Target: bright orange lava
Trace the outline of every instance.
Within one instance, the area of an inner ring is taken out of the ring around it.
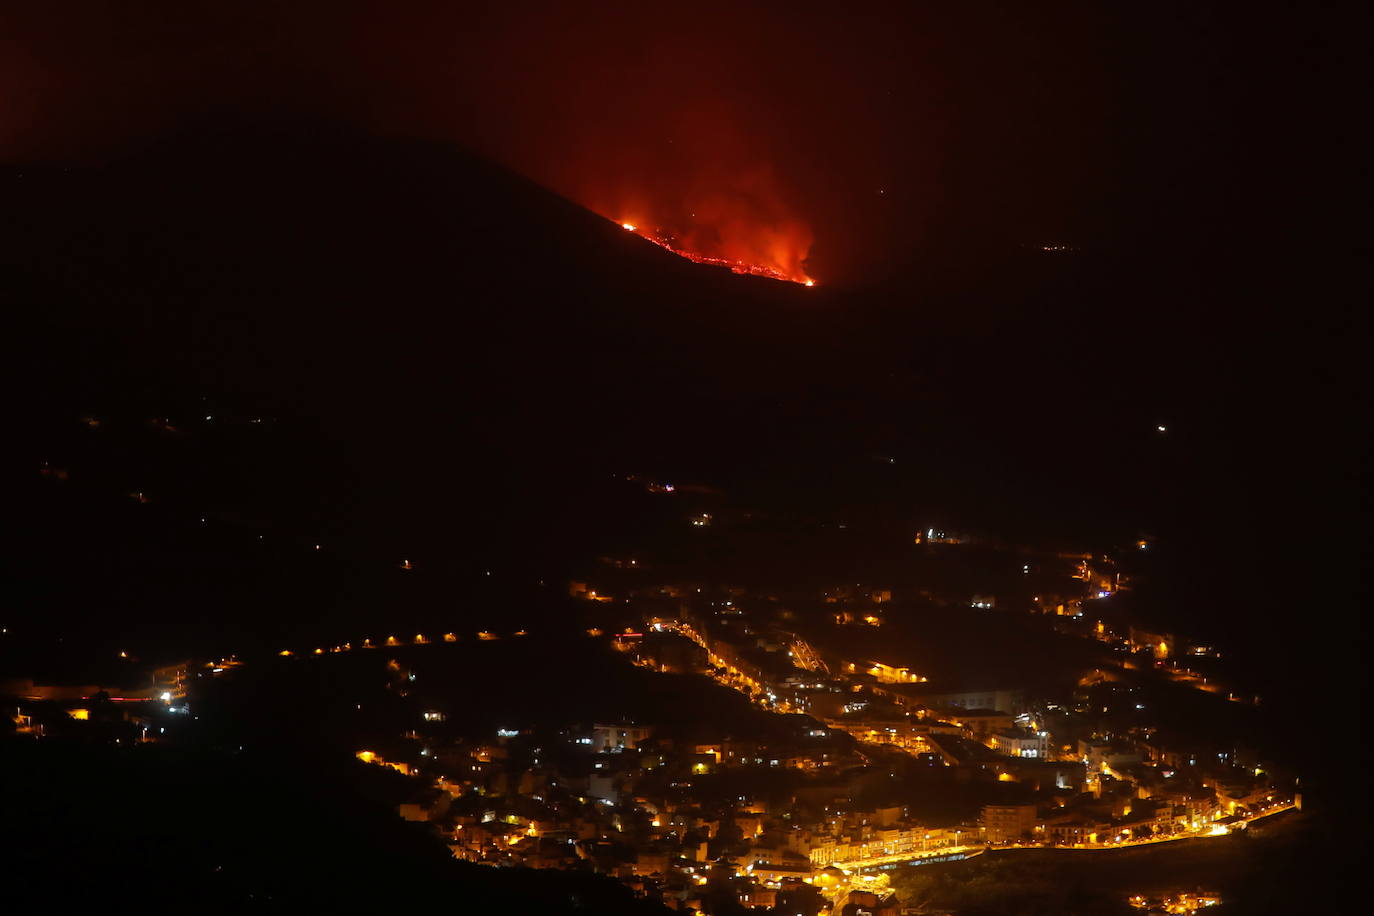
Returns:
[[[649,241],[679,256],[698,263],[724,267],[735,273],[758,276],[781,281],[797,283],[809,287],[816,286],[815,280],[804,275],[791,276],[774,267],[721,257],[709,256],[683,248],[672,237],[654,230],[642,228],[623,220],[620,225],[624,230],[632,232]]]

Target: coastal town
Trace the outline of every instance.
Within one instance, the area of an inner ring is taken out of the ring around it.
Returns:
[[[724,912],[727,906],[815,914],[932,912],[901,898],[901,875],[915,868],[1040,848],[1095,853],[1235,835],[1257,821],[1302,807],[1298,779],[1224,727],[1228,713],[1244,718],[1263,702],[1227,679],[1219,648],[1128,620],[1116,607],[1140,566],[1104,554],[1006,543],[929,527],[911,534],[907,559],[925,584],[834,583],[817,589],[664,578],[670,564],[636,556],[602,556],[585,577],[551,587],[568,614],[557,634],[508,614],[485,629],[405,634],[375,632],[332,644],[290,646],[251,660],[234,654],[148,667],[121,650],[126,687],[6,682],[16,734],[39,738],[98,727],[107,740],[140,744],[171,740],[200,717],[199,693],[228,689],[246,668],[361,663],[348,677],[376,680],[391,704],[361,735],[356,765],[393,770],[407,787],[396,813],[446,844],[455,859],[489,866],[586,871],[613,877],[639,898],[682,912]],[[1131,894],[1131,907],[1187,913],[1220,900],[1207,888],[1179,888],[1162,898]],[[730,518],[715,509],[688,512],[677,524],[730,538]],[[581,679],[596,686],[553,702],[549,691]],[[676,486],[629,478],[653,497],[671,498]],[[1144,535],[1125,548],[1146,556],[1156,545]],[[525,708],[502,699],[535,685]],[[415,574],[409,559],[395,564],[399,575]]]
[[[653,721],[572,722],[554,731],[514,727],[456,738],[442,725],[451,711],[438,704],[386,751],[360,749],[359,760],[395,768],[425,787],[399,813],[441,832],[457,858],[491,865],[591,869],[618,877],[638,894],[682,911],[698,911],[724,896],[748,907],[843,912],[906,913],[889,880],[894,869],[968,859],[992,850],[1111,850],[1227,835],[1302,804],[1291,775],[1276,773],[1253,750],[1190,737],[1146,714],[1157,695],[1191,689],[1204,701],[1253,704],[1196,672],[1216,651],[1171,634],[1131,627],[1120,633],[1092,615],[1122,584],[1089,556],[1035,557],[1037,567],[1060,566],[1065,582],[1082,582],[1082,593],[1032,601],[1026,621],[1108,653],[1105,661],[1080,672],[1062,693],[1005,681],[949,683],[904,656],[901,636],[882,639],[905,609],[891,589],[861,586],[836,588],[813,603],[830,618],[804,625],[797,598],[689,583],[633,585],[638,576],[572,583],[572,594],[605,624],[586,628],[587,654],[612,654],[661,676],[705,678],[744,697],[764,718],[747,731],[669,727]],[[995,615],[990,594],[945,613]],[[418,657],[397,677],[427,679],[427,665]],[[1216,895],[1184,893],[1179,899],[1210,906]],[[638,572],[638,561],[607,565]],[[932,796],[958,805],[931,805]]]

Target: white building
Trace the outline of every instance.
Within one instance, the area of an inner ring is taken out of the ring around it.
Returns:
[[[1049,755],[1048,746],[1048,732],[1041,730],[1037,731],[1027,728],[1015,728],[996,731],[989,735],[987,743],[992,749],[1006,755],[1028,758],[1046,759]]]
[[[633,748],[650,737],[651,729],[643,726],[627,725],[593,725],[591,747],[597,753],[609,751],[615,752]]]

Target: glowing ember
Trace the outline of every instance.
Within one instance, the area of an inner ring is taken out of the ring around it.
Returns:
[[[798,283],[810,288],[816,285],[815,280],[804,275],[792,276],[772,266],[749,263],[745,261],[702,254],[686,249],[673,237],[662,232],[639,228],[630,222],[620,222],[621,227],[679,256],[698,263],[724,267],[736,273],[763,277],[780,281]]]

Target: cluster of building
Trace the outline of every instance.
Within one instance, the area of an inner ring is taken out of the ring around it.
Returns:
[[[970,858],[992,848],[1056,847],[1098,849],[1223,834],[1300,803],[1250,751],[1206,748],[1106,716],[1113,704],[1141,710],[1132,676],[1191,677],[1191,665],[1218,655],[1167,633],[1083,619],[1086,606],[1129,585],[1105,556],[1016,554],[1020,575],[1040,579],[1030,611],[1050,616],[1053,627],[1111,645],[1121,662],[1082,673],[1069,696],[1002,679],[956,685],[912,663],[890,631],[900,631],[903,606],[890,587],[859,583],[831,586],[814,595],[810,625],[787,607],[802,604],[753,589],[678,582],[645,584],[645,565],[636,558],[602,558],[610,580],[574,583],[570,595],[593,612],[586,634],[633,664],[656,672],[700,675],[743,695],[775,727],[734,734],[705,710],[694,734],[653,721],[569,722],[556,729],[515,727],[484,734],[462,733],[441,707],[424,709],[394,740],[358,750],[361,763],[387,767],[417,781],[417,794],[399,812],[440,832],[457,859],[496,866],[589,870],[613,876],[642,896],[682,911],[709,910],[724,900],[759,909],[796,904],[798,911],[899,913],[887,881],[896,866]],[[92,685],[11,684],[3,691],[29,704],[16,712],[17,731],[43,734],[44,719],[117,721],[119,736],[145,740],[185,705],[189,666],[146,671],[146,679],[116,698]],[[928,767],[970,803],[936,815],[916,803],[875,802],[859,789],[895,766]],[[979,614],[1011,604],[994,590],[970,591],[962,579],[942,590],[922,590],[916,600],[941,612]],[[361,648],[441,646],[500,639],[486,632],[371,639],[279,655],[326,656]],[[917,540],[925,550],[967,550],[975,538],[929,529]],[[1208,904],[1208,894],[1132,904],[1182,913]],[[207,662],[201,676],[214,679],[242,664],[232,657]],[[397,696],[408,697],[415,677],[392,661]],[[650,492],[672,492],[650,480]]]
[[[1174,914],[1174,916],[1190,916],[1200,910],[1216,906],[1222,903],[1221,895],[1208,891],[1184,892],[1161,896],[1133,895],[1127,900],[1131,906],[1151,914]]]
[[[898,912],[885,884],[888,871],[903,864],[973,857],[990,848],[1036,847],[1107,848],[1225,833],[1296,804],[1256,762],[1171,748],[1151,729],[1083,734],[1082,710],[1103,683],[1088,675],[1070,707],[1006,686],[947,691],[886,662],[850,662],[775,623],[752,623],[738,596],[716,601],[709,614],[683,608],[675,617],[656,604],[630,627],[589,629],[589,637],[608,642],[630,662],[655,671],[704,675],[744,695],[786,726],[767,738],[727,735],[687,740],[652,723],[570,724],[556,734],[504,728],[493,735],[434,740],[418,728],[395,752],[370,749],[359,756],[423,778],[428,796],[402,807],[404,817],[433,823],[460,859],[492,865],[587,869],[615,876],[642,896],[681,910],[701,909],[708,897],[764,908],[817,893],[834,913],[851,906]],[[894,755],[947,772],[954,782],[987,799],[961,817],[923,818],[906,806],[857,804],[855,787]],[[786,791],[749,791],[721,796],[721,785],[751,784],[785,779]],[[424,722],[442,722],[443,712],[426,711]],[[691,586],[672,586],[678,596],[691,594]]]
[[[15,734],[36,737],[53,737],[109,743],[149,743],[157,741],[191,717],[186,699],[190,665],[188,661],[158,666],[147,666],[121,652],[122,657],[107,663],[99,678],[66,677],[16,678],[0,680],[0,696],[7,701],[8,717]]]
[[[617,877],[640,895],[678,909],[702,909],[704,899],[731,899],[750,907],[770,908],[789,900],[864,905],[880,913],[888,897],[884,876],[851,875],[826,863],[818,849],[834,849],[834,835],[848,830],[870,842],[891,844],[898,832],[906,843],[910,828],[898,829],[900,810],[847,810],[846,773],[865,765],[849,738],[825,728],[808,728],[769,743],[731,738],[704,742],[683,742],[644,725],[613,723],[569,728],[554,734],[504,728],[482,740],[432,740],[417,731],[391,749],[359,751],[359,760],[421,778],[428,790],[399,809],[404,818],[431,823],[443,834],[456,858],[489,865],[592,870]],[[722,796],[721,785],[764,784],[781,769],[808,772],[784,798],[770,791]],[[912,841],[930,850],[954,842],[941,834]]]

